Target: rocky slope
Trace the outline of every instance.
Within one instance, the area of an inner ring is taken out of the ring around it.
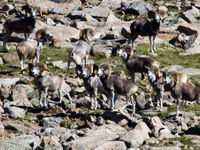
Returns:
[[[90,109],[90,98],[84,95],[85,88],[78,85],[77,79],[72,76],[66,81],[65,90],[70,91],[70,95],[74,98],[71,105],[66,95],[62,104],[58,105],[57,93],[50,93],[48,97],[49,103],[49,110],[43,110],[39,108],[38,93],[33,83],[33,78],[27,75],[21,75],[19,72],[19,59],[13,49],[23,36],[22,34],[12,34],[12,40],[9,44],[9,53],[5,54],[1,54],[0,67],[7,66],[6,71],[0,71],[1,78],[0,79],[0,150],[9,150],[13,149],[18,150],[44,150],[93,149],[97,150],[114,149],[124,150],[127,149],[175,150],[184,149],[200,149],[199,145],[200,141],[199,110],[199,106],[194,103],[182,107],[181,115],[175,119],[175,100],[171,97],[169,93],[165,93],[164,108],[164,112],[159,112],[153,107],[148,104],[149,98],[154,93],[149,91],[150,87],[146,80],[137,83],[143,90],[136,96],[137,106],[137,113],[131,117],[131,107],[121,111],[122,106],[126,105],[125,99],[122,95],[116,102],[116,107],[113,111],[109,110],[109,103],[105,96],[99,96],[99,109],[95,111]],[[90,63],[98,62],[94,58],[112,60],[112,51],[118,41],[123,44],[125,40],[121,33],[122,28],[129,30],[130,23],[136,18],[144,17],[148,9],[153,10],[157,9],[161,15],[163,19],[160,32],[156,40],[159,51],[166,53],[170,53],[169,49],[182,51],[179,55],[188,57],[196,53],[200,53],[200,40],[198,35],[200,27],[199,23],[200,15],[200,6],[198,0],[187,1],[155,1],[157,2],[149,1],[145,2],[141,0],[122,0],[123,4],[118,0],[90,0],[86,1],[74,0],[27,0],[37,13],[37,18],[36,27],[30,38],[34,38],[34,34],[38,29],[45,28],[53,35],[56,42],[53,49],[58,50],[63,53],[63,49],[73,48],[79,38],[80,30],[86,28],[90,28],[94,29],[96,38],[102,38],[93,47],[93,55],[97,57],[91,57]],[[176,64],[168,66],[169,59],[165,65],[165,70],[181,72],[191,76],[200,74],[198,67],[193,67],[187,68]],[[50,68],[54,67],[65,73],[67,62],[61,59],[61,60],[50,62],[51,58],[46,57],[46,62]],[[137,45],[149,43],[147,36],[136,40]],[[1,17],[0,29],[2,30],[5,19],[4,13],[0,13]],[[11,3],[4,0],[0,6],[8,5],[10,10],[13,6]],[[13,0],[19,8],[25,0]],[[122,62],[118,60],[113,60],[113,66],[117,66],[116,62],[123,66]],[[159,52],[154,58],[158,59],[161,57]],[[196,76],[195,81],[199,84],[199,78]]]

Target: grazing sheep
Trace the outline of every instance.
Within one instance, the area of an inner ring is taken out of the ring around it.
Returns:
[[[153,16],[153,18],[152,20],[146,19],[141,20],[137,20],[131,23],[130,30],[131,32],[128,40],[128,44],[129,44],[131,40],[132,44],[132,47],[135,51],[135,40],[139,35],[144,36],[149,36],[150,46],[150,52],[155,52],[155,39],[159,31],[160,27],[160,17],[159,15],[154,13],[155,12],[150,11],[149,14]]]
[[[6,53],[7,49],[7,42],[9,38],[13,32],[20,33],[24,33],[25,39],[26,41],[29,37],[30,33],[34,30],[36,21],[36,16],[34,11],[31,11],[31,15],[29,16],[17,17],[6,20],[3,26],[4,39],[3,40],[3,49]],[[28,8],[24,8],[25,10]]]
[[[65,83],[64,77],[60,75],[58,76],[51,75],[48,71],[46,65],[39,63],[35,65],[37,66],[33,66],[31,63],[29,66],[30,71],[33,75],[35,79],[34,79],[36,87],[37,87],[39,94],[39,102],[41,107],[47,108],[47,103],[46,99],[48,91],[54,91],[58,90],[59,94],[59,99],[60,99],[59,103],[63,102],[62,101],[63,95],[62,96],[63,88],[63,87]],[[69,93],[64,93],[67,94],[67,95],[70,100],[71,103],[72,101],[72,99]],[[42,99],[42,94],[44,91],[44,95]]]
[[[52,40],[52,36],[51,35],[47,33],[45,29],[41,29],[36,32],[36,39],[30,39],[26,41],[24,41],[18,44],[18,46],[16,48],[18,55],[20,59],[20,60],[21,71],[23,72],[24,68],[23,61],[28,58],[32,58],[33,56],[33,64],[39,63],[40,55],[43,49],[44,45],[48,40]]]
[[[124,49],[120,49],[117,53],[119,57],[120,56],[125,64],[128,71],[130,75],[133,82],[135,83],[135,73],[137,72],[141,73],[142,79],[144,79],[144,73],[145,75],[148,71],[148,68],[159,68],[159,62],[149,57],[144,57],[138,56],[133,54],[133,49],[129,46],[125,46]],[[129,53],[130,51],[130,55]]]
[[[135,102],[133,98],[133,95],[137,92],[138,88],[137,86],[130,81],[125,79],[123,79],[115,75],[111,75],[111,71],[109,66],[108,68],[101,68],[98,70],[98,74],[100,77],[100,78],[105,90],[108,92],[108,97],[111,101],[110,109],[114,109],[115,105],[115,94],[121,95],[125,95],[126,97],[127,103],[130,102],[131,102],[133,111],[132,112],[133,115],[135,112]]]

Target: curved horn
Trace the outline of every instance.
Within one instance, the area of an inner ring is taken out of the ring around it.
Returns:
[[[40,41],[41,43],[40,36],[45,34],[46,33],[46,29],[40,29],[36,32],[35,37],[36,41],[38,41],[38,46],[39,44]]]

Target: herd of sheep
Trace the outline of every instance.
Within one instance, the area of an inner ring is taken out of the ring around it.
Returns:
[[[39,62],[44,45],[48,41],[53,42],[53,36],[44,29],[37,30],[35,39],[29,39],[29,35],[34,30],[36,21],[36,15],[33,9],[27,4],[21,8],[20,13],[16,13],[16,16],[5,21],[3,27],[3,32],[4,36],[3,41],[3,48],[4,52],[7,52],[7,43],[9,38],[13,32],[18,33],[24,33],[25,40],[17,45],[16,49],[20,60],[21,71],[24,72],[24,59],[33,58],[33,63],[28,65],[30,74],[34,76],[35,86],[37,87],[40,96],[39,101],[41,107],[47,108],[48,106],[46,99],[49,90],[54,91],[58,90],[59,92],[60,103],[62,102],[63,92],[63,86],[68,75],[71,61],[76,64],[76,71],[77,77],[82,79],[86,90],[90,94],[91,102],[91,109],[97,109],[98,105],[97,98],[97,93],[105,94],[110,101],[110,109],[114,109],[115,105],[116,95],[125,95],[127,102],[127,106],[130,102],[133,108],[132,113],[135,114],[135,104],[134,96],[139,89],[135,80],[135,73],[141,73],[142,80],[147,75],[149,82],[156,94],[157,106],[158,109],[162,110],[163,106],[163,96],[165,91],[170,91],[172,95],[177,101],[177,111],[176,116],[179,116],[179,108],[180,100],[192,101],[195,100],[200,104],[200,88],[194,86],[192,82],[187,77],[187,75],[175,72],[169,73],[160,70],[159,62],[149,57],[134,55],[135,47],[135,39],[139,36],[149,36],[150,46],[150,52],[155,52],[155,40],[160,28],[160,20],[159,14],[150,11],[149,13],[150,19],[137,20],[132,22],[130,28],[130,33],[127,32],[128,40],[128,45],[119,45],[116,54],[121,57],[122,60],[125,65],[131,79],[132,80],[121,78],[121,73],[112,73],[112,69],[110,65],[100,65],[102,66],[93,65],[87,66],[87,61],[92,48],[92,41],[97,40],[94,35],[92,29],[88,28],[82,30],[80,34],[80,40],[74,48],[68,53],[68,60],[67,75],[53,76],[48,70],[46,65]],[[72,100],[69,93],[66,93],[72,103]],[[131,41],[132,46],[129,45]]]

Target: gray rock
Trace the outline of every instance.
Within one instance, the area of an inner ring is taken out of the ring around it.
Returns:
[[[25,87],[20,85],[22,84],[18,84],[14,86],[13,86],[11,90],[11,98],[14,102],[9,103],[12,104],[16,106],[19,106],[32,107],[32,105],[30,101],[28,100],[27,96],[26,92],[27,93],[24,88]]]
[[[54,150],[63,150],[63,148],[61,144],[59,142],[59,138],[55,136],[49,137],[46,136],[42,138],[42,141],[41,146],[43,149]]]
[[[83,15],[84,14],[88,14],[96,19],[96,18],[99,19],[103,19],[105,20],[111,11],[110,9],[106,7],[101,7],[95,6],[91,8],[86,8],[80,11],[74,10],[76,11],[71,11],[71,12],[68,17],[70,17],[72,19],[81,19]]]
[[[5,130],[4,126],[0,120],[0,136],[2,137],[4,133]]]
[[[106,142],[100,146],[94,149],[95,150],[111,150],[109,149],[118,150],[126,150],[127,149],[125,143],[122,141],[108,141]]]
[[[0,94],[3,99],[8,99],[11,93],[11,90],[9,86],[3,84],[2,86],[1,84],[0,90]]]
[[[154,136],[158,137],[159,135],[159,133],[160,129],[164,128],[168,128],[165,126],[164,126],[159,117],[155,116],[155,117],[150,118],[150,124],[151,124],[153,128],[152,132],[154,135]]]
[[[24,118],[25,116],[25,110],[21,108],[17,107],[12,107],[8,105],[4,107],[6,113],[7,112],[8,113],[10,117],[15,118]]]
[[[127,146],[128,144],[128,147],[138,148],[145,140],[149,138],[149,133],[151,132],[149,128],[146,124],[147,123],[141,122],[139,122],[134,129],[129,131],[125,134],[120,137],[120,138],[123,142],[124,140]]]
[[[126,131],[125,129],[121,127],[116,124],[110,125],[104,125],[94,128],[90,130],[89,131],[84,137],[80,137],[73,141],[64,143],[63,146],[64,149],[70,148],[81,149],[87,149],[89,148],[94,149],[102,145],[107,141],[111,141],[119,137],[119,134],[125,133]]]
[[[117,9],[121,7],[121,1],[111,0],[102,0],[101,2],[101,6],[104,7],[108,7],[113,10],[113,9]]]
[[[64,8],[59,7],[55,6],[53,7],[50,9],[49,8],[49,13],[56,14],[63,14],[61,15],[67,14],[68,11]]]
[[[189,23],[193,23],[197,22],[197,20],[194,16],[194,15],[187,11],[186,12],[182,12],[181,16],[183,19]]]
[[[53,127],[51,128],[59,127],[61,122],[63,119],[60,117],[46,117],[42,119],[42,123],[44,127]]]
[[[26,134],[28,135],[24,134],[24,135],[17,136],[11,139],[17,143],[23,143],[25,145],[29,145],[34,149],[38,147],[40,145],[41,141],[39,137],[35,135]]]
[[[149,10],[153,10],[152,9],[151,5],[150,5],[145,2],[139,1],[135,1],[137,2],[133,2],[125,6],[123,9],[125,12],[126,13],[132,13],[136,15],[142,15],[146,14]]]
[[[183,67],[178,65],[173,65],[166,67],[166,69],[167,72],[172,72],[173,71],[185,74],[190,75],[199,75],[200,73],[200,69],[186,68]]]
[[[3,62],[6,63],[11,64],[15,64],[13,65],[19,64],[19,62],[20,60],[18,55],[16,51],[13,52],[7,53],[6,53],[2,55]]]
[[[22,143],[14,141],[14,140],[7,139],[2,137],[0,137],[0,140],[1,150],[32,150],[32,147],[27,143],[23,143],[22,141]]]
[[[80,31],[75,28],[69,26],[61,25],[58,25],[54,26],[49,26],[45,27],[47,28],[46,30],[53,35],[55,39],[59,39],[61,41],[68,41],[68,42],[72,40],[79,40],[79,37]]]
[[[92,50],[92,52],[94,56],[99,56],[100,57],[107,58],[111,57],[112,51],[110,47],[107,47],[103,45],[93,45]]]
[[[13,77],[11,78],[4,77],[0,78],[0,85],[5,85],[9,87],[11,87],[11,85],[15,85],[18,80],[19,82],[20,78],[18,77]]]
[[[26,126],[17,122],[6,122],[5,126],[6,128],[7,129],[8,129],[19,132],[24,133],[29,133],[33,132],[32,128]]]
[[[113,12],[111,11],[108,16],[106,20],[106,22],[110,23],[111,22],[121,23],[123,21],[121,20],[116,17],[115,16]]]

